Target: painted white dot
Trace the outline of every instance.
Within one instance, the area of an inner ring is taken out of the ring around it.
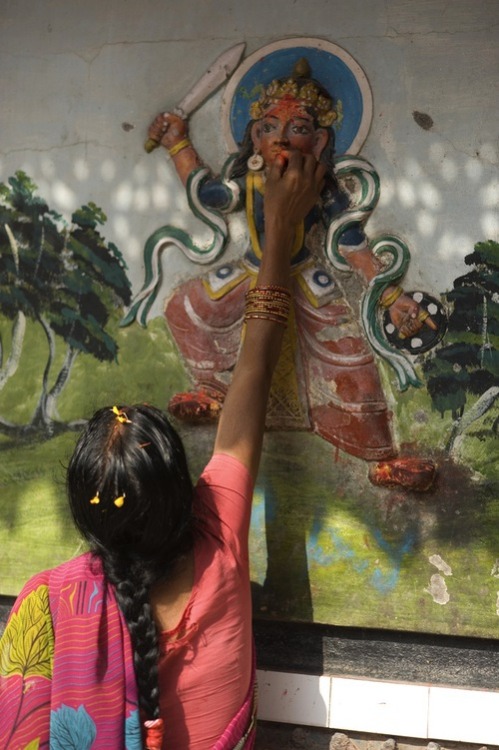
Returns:
[[[420,348],[423,344],[422,338],[414,337],[411,339],[411,348],[416,349],[416,348]]]
[[[412,295],[414,300],[415,301],[418,303],[422,303],[421,302],[423,298],[423,293],[421,292],[416,292]]]
[[[390,334],[394,333],[395,329],[395,327],[392,323],[388,323],[385,329],[388,334]]]
[[[434,303],[429,303],[427,307],[427,309],[431,316],[432,315],[436,315],[438,312],[438,306]]]

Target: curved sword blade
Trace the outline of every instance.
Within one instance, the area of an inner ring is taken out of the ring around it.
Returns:
[[[236,68],[243,54],[245,47],[245,42],[236,45],[222,53],[211,65],[208,69],[187,93],[173,110],[173,114],[185,119],[207,99],[221,85],[228,79]],[[150,153],[159,146],[159,142],[150,138],[144,143],[144,148],[147,153]]]
[[[228,79],[236,68],[243,54],[245,47],[245,43],[243,42],[232,47],[224,52],[212,63],[208,69],[194,85],[173,110],[175,114],[185,119],[196,109]]]

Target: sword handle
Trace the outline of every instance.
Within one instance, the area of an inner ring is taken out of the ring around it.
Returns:
[[[160,142],[154,139],[150,138],[149,138],[145,141],[144,146],[144,150],[148,153],[150,153],[160,146]]]
[[[144,150],[148,153],[150,153],[160,146],[160,141],[152,138],[148,138],[144,144]],[[185,120],[187,119],[187,116],[183,109],[179,107],[175,107],[171,113]]]

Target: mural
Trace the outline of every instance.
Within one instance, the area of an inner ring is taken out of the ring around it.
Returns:
[[[397,283],[406,270],[410,254],[402,241],[392,235],[370,243],[363,228],[379,197],[379,179],[373,167],[364,160],[342,155],[340,149],[359,145],[359,131],[366,133],[370,118],[370,93],[364,76],[342,49],[324,43],[318,48],[302,39],[259,52],[232,81],[233,97],[225,96],[232,133],[241,146],[238,153],[229,159],[220,178],[213,178],[203,166],[187,135],[185,116],[160,115],[151,127],[147,147],[163,138],[198,215],[209,223],[214,213],[245,209],[250,244],[240,263],[223,263],[206,276],[181,286],[169,301],[164,314],[194,381],[194,390],[174,396],[168,408],[179,419],[196,422],[217,418],[237,356],[245,292],[255,281],[265,239],[262,208],[266,169],[280,153],[291,147],[321,158],[329,169],[321,201],[300,228],[293,253],[294,317],[274,381],[268,424],[273,429],[310,429],[349,454],[383,462],[371,468],[372,481],[423,490],[430,488],[436,470],[431,461],[408,457],[391,460],[396,452],[389,424],[390,417],[373,354],[366,341],[395,368],[402,389],[420,384],[411,363],[399,352],[404,343],[413,354],[431,346],[441,337],[444,317],[441,305],[422,294],[406,295]],[[124,322],[128,324],[137,314],[143,324],[160,282],[159,266],[152,268],[152,258],[159,264],[161,252],[173,244],[198,263],[212,263],[224,252],[226,232],[211,223],[220,240],[206,253],[179,241],[178,233],[168,226],[154,234],[151,247],[146,250],[147,281]],[[368,287],[359,307],[360,288],[348,292],[340,277],[355,270]],[[387,310],[385,325],[397,346],[390,346],[379,329],[379,309]],[[347,188],[356,178],[359,197]],[[324,80],[335,87],[335,96],[322,84]],[[430,315],[429,306],[441,325]]]
[[[27,320],[36,325],[46,339],[47,351],[40,368],[43,373],[35,406],[28,423],[19,425],[0,418],[0,431],[9,437],[18,435],[47,438],[64,430],[81,428],[83,421],[61,422],[57,417],[58,401],[70,378],[76,358],[81,354],[87,354],[101,362],[116,360],[118,346],[108,327],[110,317],[114,310],[130,302],[131,291],[122,255],[112,243],[106,243],[97,226],[104,224],[106,217],[100,208],[91,203],[75,211],[70,225],[48,207],[45,201],[36,194],[36,186],[26,174],[19,172],[5,185],[0,185],[0,194],[3,200],[0,210],[2,253],[0,257],[0,308],[2,315],[12,323],[9,355],[4,364],[4,341],[0,338],[0,390],[16,375],[26,342]],[[56,360],[57,340],[63,346],[64,352],[61,361]]]
[[[55,464],[71,450],[72,432],[101,403],[145,399],[167,407],[180,426],[196,474],[207,455],[241,339],[244,293],[254,282],[265,239],[262,209],[266,165],[290,147],[313,153],[328,165],[328,176],[321,200],[299,230],[293,254],[294,310],[272,392],[267,434],[252,523],[252,573],[255,609],[258,616],[359,626],[488,636],[495,632],[499,610],[495,483],[497,372],[497,271],[499,245],[480,241],[466,260],[473,269],[442,296],[400,286],[411,258],[408,246],[395,234],[369,237],[367,222],[379,199],[379,177],[374,166],[359,155],[372,118],[372,97],[366,75],[346,51],[320,39],[296,39],[275,43],[240,62],[244,44],[223,54],[171,113],[159,115],[150,126],[147,152],[166,145],[195,215],[211,230],[211,240],[203,244],[178,227],[166,224],[144,243],[145,284],[133,297],[123,254],[100,234],[107,220],[102,210],[89,202],[67,220],[49,210],[30,178],[19,172],[1,187],[0,256],[0,436],[2,496],[0,510],[3,550],[0,593],[14,593],[28,574],[77,552]],[[225,82],[222,121],[230,155],[218,177],[205,167],[189,137],[188,115]],[[171,290],[163,282],[170,252],[183,252],[199,270]],[[234,215],[244,217],[248,239],[235,258],[226,257]],[[151,316],[155,299],[165,297],[164,318]],[[29,546],[36,554],[27,562],[19,552]]]

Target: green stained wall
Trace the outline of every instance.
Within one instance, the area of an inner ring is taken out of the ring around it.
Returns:
[[[322,37],[345,48],[362,66],[373,93],[373,122],[361,153],[375,165],[381,180],[381,199],[367,226],[371,235],[381,232],[401,235],[413,254],[405,285],[441,297],[470,269],[465,260],[478,241],[499,240],[497,162],[497,108],[492,85],[499,71],[497,29],[499,6],[495,2],[456,0],[451,6],[442,0],[332,3],[328,0],[311,0],[301,8],[280,0],[271,3],[193,2],[87,2],[72,8],[60,0],[20,1],[5,8],[0,22],[3,105],[0,112],[0,183],[22,170],[31,178],[50,207],[70,225],[73,212],[92,201],[107,215],[100,233],[123,254],[133,294],[143,282],[142,253],[147,237],[168,222],[204,240],[206,230],[193,218],[170,163],[158,154],[145,154],[143,144],[149,122],[157,112],[175,105],[221,51],[244,40],[249,54],[274,41],[294,36]],[[437,482],[429,492],[418,493],[375,487],[368,481],[366,463],[338,451],[315,434],[272,432],[266,436],[261,472],[255,495],[251,542],[256,615],[264,617],[355,626],[495,637],[499,608],[498,472],[495,401],[456,438],[452,454],[448,452],[455,414],[436,412],[426,388],[399,393],[388,370],[382,371],[397,440],[410,451],[417,443],[439,466]],[[52,436],[14,434],[33,417],[47,355],[47,340],[33,321],[28,319],[20,367],[0,392],[0,420],[15,426],[0,432],[0,594],[15,594],[30,574],[68,558],[82,548],[69,523],[64,494],[64,469],[77,433],[62,429]],[[162,318],[164,301],[178,283],[201,272],[178,251],[165,256],[163,285],[147,327],[118,328],[119,308],[108,326],[119,347],[116,361],[106,363],[84,353],[75,359],[69,381],[56,404],[60,424],[85,419],[104,402],[147,400],[162,406],[189,381]],[[217,172],[228,155],[220,120],[222,94],[220,90],[191,117],[191,131],[201,156]],[[213,428],[181,428],[197,475],[211,450]],[[242,220],[233,220],[227,258],[237,257],[246,240]],[[12,325],[5,315],[0,320],[4,368],[12,339]],[[54,363],[62,365],[65,350],[58,343]],[[470,389],[466,409],[480,397]],[[483,323],[483,308],[476,307],[476,324]],[[491,310],[488,331],[495,349]],[[438,403],[450,404],[444,391]]]

